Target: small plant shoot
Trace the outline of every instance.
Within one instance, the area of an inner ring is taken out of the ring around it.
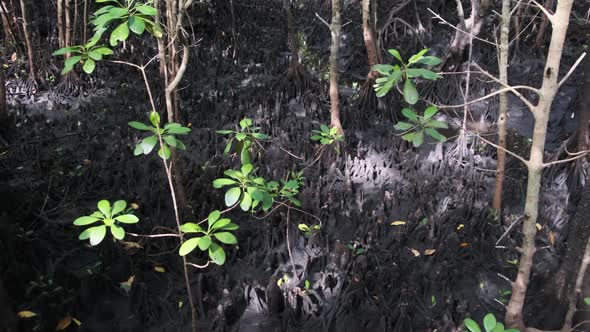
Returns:
[[[395,65],[385,64],[376,64],[372,69],[384,76],[376,79],[375,89],[377,97],[382,97],[389,93],[400,81],[404,82],[402,91],[405,100],[408,104],[412,105],[416,104],[419,99],[419,95],[416,87],[412,80],[414,78],[421,78],[433,81],[443,77],[442,76],[430,70],[423,68],[416,68],[417,65],[436,66],[442,61],[437,57],[433,56],[424,56],[428,52],[428,48],[423,50],[409,58],[407,62],[403,60],[398,50],[390,49],[389,53],[393,55],[400,63]]]
[[[219,265],[223,265],[226,259],[226,255],[224,250],[216,241],[225,244],[233,245],[237,243],[237,238],[230,232],[236,230],[240,227],[227,218],[220,218],[221,214],[217,209],[209,214],[207,221],[207,227],[206,229],[196,223],[186,223],[180,226],[180,230],[186,234],[200,234],[200,236],[190,238],[183,243],[179,250],[179,255],[184,256],[194,251],[197,247],[202,251],[206,251],[213,262]]]
[[[160,115],[156,112],[150,112],[150,119],[152,126],[140,122],[134,121],[129,122],[128,125],[133,128],[143,131],[148,131],[154,134],[144,138],[137,143],[134,151],[134,155],[147,155],[152,152],[156,145],[160,146],[157,153],[160,158],[170,159],[171,153],[171,149],[176,149],[185,150],[186,148],[183,142],[178,139],[175,135],[185,135],[190,133],[191,129],[187,127],[184,127],[177,123],[167,123],[162,129],[160,126]],[[160,136],[162,140],[162,145],[159,144]]]
[[[239,122],[240,129],[236,131],[232,130],[221,130],[215,131],[219,134],[228,135],[229,139],[226,145],[224,152],[226,155],[232,152],[232,146],[234,152],[240,154],[241,161],[243,165],[250,164],[251,162],[251,157],[250,150],[255,148],[256,144],[260,146],[259,140],[265,140],[269,138],[266,134],[260,132],[260,127],[251,126],[253,125],[252,119],[248,118],[244,118]]]
[[[79,236],[80,240],[89,240],[91,245],[95,246],[102,242],[106,235],[108,228],[116,240],[123,240],[125,236],[125,231],[122,225],[127,224],[134,224],[139,221],[138,217],[130,213],[132,209],[127,207],[127,202],[123,200],[116,201],[112,206],[108,200],[102,200],[97,203],[98,210],[88,216],[80,217],[72,223],[77,226],[87,226],[99,223],[101,224],[85,229]]]
[[[425,134],[440,142],[446,142],[446,137],[441,134],[437,129],[444,129],[448,128],[447,124],[444,122],[436,120],[433,118],[439,110],[434,106],[429,106],[424,112],[424,116],[417,115],[415,111],[409,108],[402,109],[402,113],[408,120],[408,122],[399,121],[394,127],[394,128],[400,131],[405,131],[401,138],[409,142],[412,142],[415,147],[418,147],[423,144]]]
[[[323,124],[320,126],[320,130],[311,130],[315,134],[309,138],[313,141],[319,141],[321,145],[328,146],[334,146],[335,151],[339,153],[339,148],[335,143],[344,141],[344,137],[337,133],[338,128],[334,127],[331,128]]]

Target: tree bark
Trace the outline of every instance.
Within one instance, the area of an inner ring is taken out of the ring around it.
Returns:
[[[588,129],[588,123],[590,119],[590,60],[588,56],[584,59],[584,85],[582,89],[581,98],[578,104],[577,109],[578,122],[577,135],[578,151],[590,150],[590,139]],[[588,29],[586,41],[590,41],[590,27],[589,29]]]
[[[538,49],[539,48],[543,45],[543,43],[545,38],[545,34],[548,24],[548,18],[545,16],[543,16],[542,19],[536,38],[535,43]],[[555,0],[546,0],[544,6],[547,10],[549,10],[553,7],[554,3]]]
[[[297,76],[299,63],[299,51],[296,33],[295,30],[295,22],[292,10],[292,6],[289,0],[283,0],[283,4],[287,19],[287,28],[288,40],[289,48],[291,52],[291,56],[290,63],[287,76],[290,78]]]
[[[65,34],[63,16],[63,1],[65,0],[56,0],[57,5],[57,9],[56,14],[57,12],[58,38],[58,43],[60,48],[66,47],[65,42]]]
[[[88,41],[88,29],[87,31],[88,25],[88,0],[84,0],[83,15],[83,41],[84,43]]]
[[[362,17],[363,35],[366,48],[367,52],[369,68],[368,80],[373,80],[377,77],[378,73],[372,70],[373,66],[379,63],[379,58],[376,44],[374,26],[372,23],[373,22],[371,14],[371,0],[362,0]]]
[[[503,186],[505,173],[506,153],[506,127],[508,103],[508,98],[507,93],[500,93],[499,98],[498,136],[498,145],[501,147],[497,149],[497,164],[495,184],[495,189],[493,203],[493,208],[501,214]],[[499,78],[502,85],[505,86],[508,84],[508,68],[509,46],[510,16],[511,9],[510,0],[502,0],[502,13],[500,34],[499,57]]]
[[[16,46],[16,39],[13,34],[10,22],[8,18],[8,10],[6,5],[4,1],[0,1],[0,17],[2,21],[3,28],[5,37],[4,41],[6,46],[8,46],[9,41],[12,40]]]
[[[71,34],[71,26],[70,5],[70,1],[72,0],[64,0],[64,5],[65,27],[65,34],[64,47],[68,47],[72,45]],[[66,55],[66,59],[70,57],[72,53],[67,53]]]
[[[6,121],[8,117],[7,110],[6,95],[5,86],[4,69],[1,65],[0,68],[0,127],[4,126]]]
[[[332,0],[332,19],[330,27],[332,41],[331,45],[330,64],[330,84],[329,89],[331,126],[337,128],[337,133],[340,135],[344,135],[340,119],[339,96],[338,79],[339,81],[339,66],[338,62],[339,58],[339,46],[340,40],[341,20],[340,16],[341,8],[341,0]]]
[[[26,7],[25,0],[20,0],[21,11],[22,19],[22,23],[26,46],[29,65],[29,79],[35,82],[35,69],[33,53],[33,49],[32,42],[29,29],[28,28],[28,23],[26,11]]]
[[[539,195],[544,164],[543,160],[548,121],[552,103],[558,89],[558,76],[563,48],[568,27],[573,0],[559,0],[556,12],[552,15],[551,20],[553,30],[545,67],[543,81],[538,104],[532,109],[535,119],[533,138],[530,154],[530,158],[527,163],[528,173],[528,180],[525,207],[525,216],[523,224],[523,243],[521,247],[521,255],[517,277],[512,286],[512,293],[510,301],[506,309],[506,316],[505,321],[508,326],[524,330],[523,308],[535,251],[535,239],[537,230],[536,226],[538,214]]]

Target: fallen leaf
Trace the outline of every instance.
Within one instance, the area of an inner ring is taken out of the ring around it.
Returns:
[[[393,226],[399,226],[404,225],[407,223],[404,221],[395,221],[390,224]]]
[[[424,253],[424,255],[429,256],[435,253],[436,251],[436,249],[426,249]]]
[[[417,257],[421,255],[419,251],[415,249],[411,249],[411,251],[415,257]]]
[[[457,228],[457,232],[458,231],[465,227],[465,225],[463,224],[459,224]]]
[[[469,246],[470,246],[470,244],[466,242],[463,242],[462,244],[461,242],[459,246],[462,248],[465,248]]]
[[[131,275],[128,280],[124,282],[120,282],[120,287],[124,289],[127,292],[125,293],[129,293],[129,292],[134,281],[134,275]]]
[[[159,266],[155,266],[154,269],[156,271],[161,273],[165,273],[166,271],[164,267]]]
[[[120,242],[124,247],[125,250],[138,249],[142,249],[142,247],[139,243],[133,242],[120,241]]]
[[[17,61],[17,54],[15,51],[11,56],[11,62],[13,62]]]
[[[549,231],[549,240],[552,246],[556,245],[555,244],[555,234],[551,231]]]
[[[36,316],[36,313],[35,313],[31,311],[21,311],[17,313],[17,316],[21,318],[30,318]]]
[[[64,330],[70,326],[72,321],[72,317],[70,316],[66,316],[59,321],[56,327],[55,331],[60,331]]]
[[[537,223],[536,224],[536,228],[540,231],[543,227],[541,224]]]
[[[83,324],[77,319],[73,317],[72,318],[72,319],[77,326],[79,326]]]
[[[131,203],[130,206],[133,210],[135,210],[139,209],[139,205],[136,203]]]
[[[178,307],[179,309],[182,308],[183,304],[183,301],[179,301],[178,303]]]

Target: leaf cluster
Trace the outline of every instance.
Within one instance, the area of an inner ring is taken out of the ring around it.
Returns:
[[[239,153],[240,155],[242,165],[251,164],[251,159],[250,150],[254,147],[254,143],[259,144],[258,140],[265,140],[269,138],[266,134],[260,132],[260,127],[253,126],[252,118],[244,118],[239,123],[240,128],[237,130],[218,130],[216,133],[229,136],[230,137],[226,145],[224,152],[226,155],[232,152],[232,148],[235,153]]]
[[[101,225],[91,227],[84,230],[79,236],[80,241],[89,239],[92,246],[99,244],[104,238],[106,234],[107,228],[110,228],[111,233],[115,239],[120,240],[124,239],[125,235],[125,231],[121,224],[133,224],[139,221],[138,217],[130,213],[132,209],[127,209],[127,202],[123,200],[116,201],[112,206],[108,200],[102,200],[97,203],[98,210],[90,215],[77,218],[73,223],[75,226],[86,226],[101,222]]]
[[[323,145],[328,146],[332,145],[336,142],[341,142],[345,139],[343,136],[337,133],[337,128],[335,127],[331,128],[323,124],[320,126],[320,130],[311,130],[315,134],[309,138],[313,141],[319,141]],[[339,152],[338,146],[334,145],[335,151]]]
[[[484,318],[483,323],[484,328],[486,332],[520,332],[516,329],[505,329],[504,324],[497,321],[495,317],[492,313],[488,313]],[[478,323],[471,319],[469,318],[464,320],[464,324],[470,332],[481,332],[482,330],[478,324]]]
[[[227,218],[221,218],[221,211],[215,210],[208,215],[206,229],[199,224],[190,222],[181,225],[180,230],[186,234],[199,234],[199,236],[191,238],[183,242],[179,250],[179,255],[184,256],[194,251],[197,247],[202,251],[207,251],[210,259],[216,264],[223,265],[226,259],[226,254],[224,250],[216,241],[225,244],[233,245],[237,243],[237,239],[231,232],[236,230],[240,227]]]
[[[173,148],[182,150],[186,150],[184,143],[177,138],[176,135],[186,135],[192,130],[177,123],[166,123],[162,129],[160,126],[160,115],[156,112],[150,112],[150,121],[152,126],[136,121],[132,121],[128,123],[129,126],[139,130],[152,132],[153,134],[139,141],[134,150],[134,155],[139,155],[143,154],[148,155],[153,150],[156,145],[159,145],[159,137],[162,137],[162,143],[157,153],[160,158],[170,159],[171,149]]]
[[[422,145],[425,134],[435,139],[440,142],[445,142],[447,138],[436,129],[447,129],[448,127],[446,123],[433,118],[438,111],[438,108],[434,106],[429,106],[424,112],[423,116],[418,115],[414,110],[407,108],[402,109],[402,113],[408,120],[408,122],[400,121],[394,127],[395,129],[406,132],[401,138],[407,141],[412,142],[415,147]]]

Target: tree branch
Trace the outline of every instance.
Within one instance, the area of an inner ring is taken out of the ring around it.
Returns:
[[[586,52],[584,52],[576,61],[574,64],[567,73],[558,84],[558,88],[562,86],[565,82],[571,75],[577,67],[585,57],[586,56]]]
[[[538,3],[537,1],[533,0],[530,1],[537,6],[548,18],[552,24],[554,23],[553,18],[554,20],[554,15],[549,12],[543,5]]]

